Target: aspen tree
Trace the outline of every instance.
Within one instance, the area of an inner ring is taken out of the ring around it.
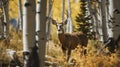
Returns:
[[[34,50],[33,51],[35,44],[35,0],[24,0],[23,13],[23,48],[24,62],[24,67],[31,67],[35,66],[33,60],[35,60],[33,59],[37,57],[32,58],[34,57],[31,58],[31,56],[34,54],[32,54]],[[33,63],[31,63],[32,60]]]
[[[107,11],[106,8],[106,0],[101,0],[101,11],[102,17],[101,15],[102,19],[102,28],[103,36],[102,34],[103,38],[103,42],[107,40],[108,36],[107,29],[107,24],[106,19],[107,21],[106,16]]]
[[[52,17],[52,11],[53,1],[52,0],[48,0],[48,2],[47,9],[48,7],[47,14],[47,18],[48,16],[46,24],[46,29],[47,41],[48,44],[46,46],[46,54],[50,53],[49,52],[49,46],[51,46],[50,43],[51,36],[51,32],[52,26],[51,28],[52,23],[51,25],[52,20],[48,18],[51,17]]]
[[[36,12],[36,41],[38,43],[36,43],[38,47],[39,38],[40,34],[39,36],[40,28],[40,10],[41,4],[41,0],[39,0],[37,1]]]
[[[22,13],[22,0],[19,0],[18,3],[18,30],[21,31],[22,31],[23,22]]]
[[[98,4],[99,7],[98,10],[99,15],[97,15],[98,19],[98,23],[97,27],[98,25],[98,30],[100,41],[103,42],[103,38],[102,25],[102,13],[101,9],[102,9],[101,5],[101,1],[99,1]]]
[[[4,16],[3,27],[3,31],[4,31],[3,35],[6,40],[6,44],[9,44],[10,40],[9,42],[9,12],[8,8],[9,2],[8,0],[3,0],[3,12]]]
[[[115,46],[117,43],[117,49],[118,47],[117,53],[118,51],[118,55],[120,58],[120,31],[119,33],[120,29],[120,6],[119,8],[120,4],[120,0],[119,1],[113,0],[113,8],[112,13],[113,11],[112,23],[113,27],[112,28],[114,41],[116,41]]]
[[[0,1],[0,39],[3,39],[4,37],[4,33],[3,35],[4,31],[3,24],[4,18],[2,6],[2,1]]]
[[[47,22],[47,30],[46,28],[47,32],[46,30],[47,36],[47,40],[49,40],[51,35],[51,19],[48,19]],[[53,2],[54,1],[50,0],[48,2],[48,10],[47,14],[48,18],[52,16],[52,8]]]
[[[38,33],[39,43],[38,41],[39,49],[39,60],[40,62],[39,63],[40,67],[44,67],[45,65],[45,61],[44,63],[45,59],[45,54],[46,50],[45,52],[46,48],[45,50],[46,46],[46,42],[47,38],[46,31],[46,10],[47,4],[47,0],[41,0],[40,5],[41,5],[40,8],[40,31]]]
[[[62,0],[62,11],[61,15],[62,21],[64,21],[64,17],[65,7],[65,0]]]
[[[71,5],[70,0],[68,0],[68,9],[67,20],[68,20],[67,23],[66,28],[66,32],[71,33],[72,33],[73,29],[72,21],[71,14]]]

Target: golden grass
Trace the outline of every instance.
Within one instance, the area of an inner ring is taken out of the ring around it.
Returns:
[[[71,62],[75,63],[74,64],[74,67],[120,67],[120,59],[118,58],[116,53],[114,54],[109,55],[105,54],[107,55],[102,54],[96,55],[97,48],[96,50],[94,46],[92,45],[94,44],[89,44],[88,48],[89,50],[87,55],[85,56],[80,56],[80,48],[79,47],[72,51],[71,58]],[[55,46],[57,47],[52,47],[52,49],[50,49],[49,54],[51,56],[52,56],[57,59],[57,63],[59,60],[59,62],[61,66],[62,67],[67,67],[67,64],[63,58],[62,50],[61,50],[60,46]],[[54,62],[53,60],[52,62]]]
[[[101,53],[98,55],[96,55],[97,50],[101,47],[99,43],[95,43],[94,41],[89,41],[88,51],[87,55],[83,56],[80,56],[80,48],[78,47],[74,50],[72,52],[70,61],[74,63],[74,67],[120,67],[120,58],[118,58],[116,53],[109,55],[105,55]],[[4,45],[4,41],[0,41],[0,60],[8,61],[9,63],[9,59],[8,56],[7,56],[4,54],[5,50],[9,48],[10,49],[16,50],[19,57],[21,57],[21,60],[23,60],[22,55],[22,37],[21,33],[19,36],[17,32],[13,32],[10,36],[10,43],[9,47],[5,47]],[[48,60],[52,62],[55,62],[60,63],[58,64],[62,67],[67,67],[68,65],[65,60],[64,60],[62,51],[60,47],[60,45],[54,43],[54,41],[51,41],[47,42],[47,55],[48,55],[54,58],[53,60],[49,59]],[[58,43],[57,41],[56,43]]]
[[[10,58],[7,53],[6,50],[7,49],[11,49],[17,51],[18,53],[19,54],[20,54],[19,51],[21,51],[23,47],[22,42],[22,37],[21,32],[18,36],[18,34],[14,29],[11,33],[10,31],[10,37],[9,35],[10,43],[6,43],[6,39],[1,40],[0,43],[0,62],[2,59],[2,61],[6,63],[6,62],[10,62]],[[20,55],[20,57],[21,56],[23,55]],[[14,32],[13,33],[13,31],[14,31]],[[19,55],[18,55],[18,56],[19,56]]]

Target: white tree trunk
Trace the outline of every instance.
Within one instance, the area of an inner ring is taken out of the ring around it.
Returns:
[[[21,31],[22,31],[23,22],[22,11],[22,0],[19,0],[18,3],[18,30]]]
[[[2,18],[2,16],[0,16],[0,39],[2,39],[3,35],[2,32],[3,34],[3,30],[2,23],[4,21],[1,20]]]
[[[71,5],[70,0],[68,0],[68,15],[67,19],[68,21],[66,27],[66,32],[71,33],[72,33],[73,29],[72,21],[71,14]]]
[[[91,20],[88,22],[93,24],[91,31],[91,32],[95,32],[96,34],[95,33],[94,38],[97,38],[97,40],[99,35],[98,34],[98,25],[97,27],[98,23],[97,13],[97,11],[98,13],[97,8],[95,4],[93,5],[92,5],[92,1],[90,0],[88,0],[88,5],[87,5],[89,13],[87,14],[91,16]],[[94,8],[91,7],[93,6]]]
[[[108,11],[108,30],[109,34],[108,32],[108,37],[111,38],[113,37],[113,33],[112,28],[113,27],[112,23],[113,19],[112,21],[113,15],[113,0],[109,0]]]
[[[65,7],[65,0],[62,0],[62,11],[61,15],[62,21],[64,21],[64,17]]]
[[[2,3],[1,5],[0,4],[1,7],[0,16],[1,14],[0,19],[0,39],[3,39],[4,37],[4,33],[3,35],[4,31],[3,25],[4,19],[3,11],[2,7]],[[1,0],[1,4],[2,2]]]
[[[28,0],[30,1],[26,0],[24,1],[23,14],[23,30],[24,28],[23,33],[23,39],[24,49],[23,47],[24,51],[30,51],[30,49],[34,46],[35,40],[35,5],[34,1]]]
[[[38,42],[39,41],[39,37],[38,37],[40,30],[40,10],[41,4],[41,0],[39,0],[37,1],[36,12],[36,41]],[[38,47],[38,45],[40,44],[36,43]]]
[[[9,18],[8,9],[9,1],[3,1],[3,6],[4,18],[4,37],[9,39]]]
[[[40,65],[39,63],[40,67],[44,67],[45,63],[44,64],[45,58],[45,54],[46,50],[45,52],[46,48],[45,50],[46,46],[46,38],[47,40],[46,33],[46,10],[47,4],[47,0],[41,0],[41,4],[40,11],[41,15],[40,13],[40,32],[38,32],[39,42],[38,40],[39,50],[39,59],[40,63],[39,61]]]
[[[120,19],[119,21],[120,17],[120,6],[119,8],[120,4],[120,0],[119,1],[113,0],[113,19],[114,17],[113,22],[113,36],[116,41],[117,39],[120,35],[120,31],[119,33],[120,29]]]
[[[102,16],[101,11],[102,13],[101,8],[102,10],[101,4],[101,0],[98,4],[98,15],[97,16],[98,20],[97,24],[98,28],[97,26],[98,29],[98,33],[100,41],[103,42],[103,38],[102,25]]]
[[[106,16],[107,11],[106,8],[106,2],[107,1],[103,0],[101,2],[101,9],[102,17],[101,15],[102,19],[102,26],[103,38],[103,42],[107,40],[108,38],[107,23],[106,20],[107,17]]]
[[[97,12],[100,12],[100,9],[95,6],[97,5],[94,5],[94,7],[92,11],[93,17],[93,21],[94,27],[93,28],[95,29],[93,29],[96,33],[96,38],[99,39],[100,39],[100,42],[102,37],[101,36],[102,33],[100,33],[101,29],[99,25],[101,20],[100,13]],[[99,10],[98,11],[98,9],[99,9]]]
[[[37,1],[36,12],[36,32],[39,32],[40,30],[40,10],[41,4],[41,0],[39,0]]]
[[[116,41],[118,46],[116,47],[118,48],[117,51],[118,56],[120,59],[120,31],[119,33],[120,29],[120,6],[119,8],[120,4],[120,0],[116,1],[117,0],[113,0],[113,21],[112,26],[113,24],[112,30],[113,28],[112,32],[113,30],[113,37],[115,41]]]
[[[51,20],[47,20],[47,26],[46,30],[47,36],[47,40],[49,40],[51,35]],[[48,15],[47,13],[48,18],[52,16],[52,7],[53,3],[52,0],[49,0],[48,3]]]
[[[51,33],[52,25],[51,21],[53,21],[51,19],[47,19],[46,25],[46,29],[47,41],[48,44],[46,46],[46,55],[48,55],[50,47],[49,49],[49,46],[52,46],[49,44],[51,37]],[[48,7],[47,13],[47,17],[49,17],[47,18],[52,17],[52,8],[53,2],[54,1],[50,0],[48,2],[47,9]]]
[[[31,53],[33,48],[35,45],[35,0],[24,0],[23,13],[23,44],[24,58],[24,66],[27,67],[31,64],[28,64],[30,57],[29,59],[30,53]]]
[[[5,40],[7,45],[11,44],[10,43],[9,38],[9,10],[8,9],[9,1],[5,0],[3,2],[3,10],[4,16],[3,29],[4,32],[3,35],[6,40]]]

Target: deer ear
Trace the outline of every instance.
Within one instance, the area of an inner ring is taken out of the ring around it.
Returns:
[[[57,25],[56,19],[55,21],[53,18],[52,19],[51,17],[52,23],[52,24]]]
[[[57,25],[57,24],[56,20],[52,20],[52,24]]]

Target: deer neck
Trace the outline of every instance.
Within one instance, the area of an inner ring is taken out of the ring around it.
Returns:
[[[61,40],[65,39],[64,38],[64,31],[59,31],[58,34],[58,38]]]
[[[65,34],[63,33],[58,33],[58,36],[63,36]]]

